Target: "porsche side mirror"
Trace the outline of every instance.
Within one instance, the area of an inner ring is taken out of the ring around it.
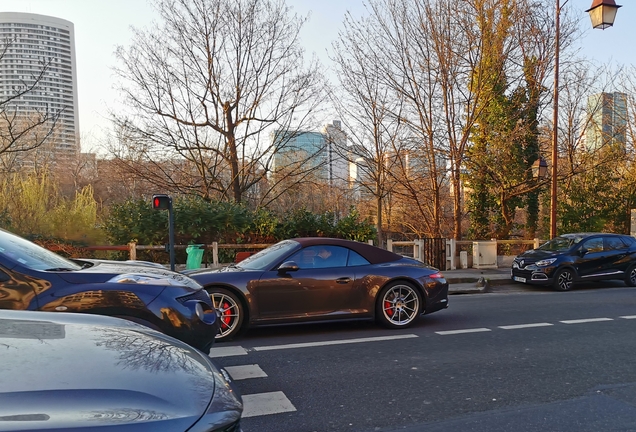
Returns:
[[[286,262],[285,262],[279,266],[278,271],[280,273],[284,273],[291,272],[299,270],[298,264],[293,261],[288,261]]]
[[[588,253],[588,250],[586,248],[582,248],[579,250],[579,254],[581,257]]]

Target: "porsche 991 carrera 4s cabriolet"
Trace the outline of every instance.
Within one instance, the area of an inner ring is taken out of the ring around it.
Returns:
[[[412,324],[418,316],[434,312],[448,307],[448,284],[440,271],[419,261],[364,243],[339,239],[317,237],[284,240],[253,255],[238,263],[217,270],[205,269],[189,271],[188,275],[201,284],[210,295],[220,317],[220,330],[216,341],[228,340],[236,336],[242,329],[262,325],[349,319],[374,319],[389,328],[405,328]]]

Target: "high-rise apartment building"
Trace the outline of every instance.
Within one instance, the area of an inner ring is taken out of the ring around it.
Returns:
[[[585,140],[587,150],[592,151],[596,150],[607,144],[619,145],[625,148],[626,140],[627,116],[627,95],[623,93],[608,93],[604,92],[588,96],[588,111],[590,116],[590,120],[587,126]]]
[[[9,12],[0,12],[0,46],[5,50],[0,59],[0,100],[6,101],[17,93],[36,84],[33,89],[5,104],[3,110],[9,113],[15,113],[17,117],[40,115],[45,112],[54,117],[58,116],[56,127],[50,141],[54,155],[75,154],[79,151],[79,131],[74,27],[72,23],[66,20],[37,14]]]

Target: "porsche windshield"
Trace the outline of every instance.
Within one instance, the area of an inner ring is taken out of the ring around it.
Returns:
[[[569,236],[567,237],[557,237],[547,242],[538,248],[539,250],[548,251],[564,251],[568,250],[580,242],[583,238],[583,236]]]
[[[245,259],[236,265],[238,267],[249,270],[266,270],[285,256],[289,255],[291,252],[300,247],[298,242],[291,240],[284,240],[265,249]]]

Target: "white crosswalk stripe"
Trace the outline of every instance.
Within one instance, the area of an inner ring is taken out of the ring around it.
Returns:
[[[282,391],[276,391],[272,392],[251,394],[243,394],[242,397],[244,408],[242,416],[244,418],[296,411],[295,407]],[[248,379],[267,378],[268,376],[261,368],[258,364],[245,364],[247,365],[227,366],[223,368],[235,382]],[[239,346],[231,347],[212,348],[209,355],[213,358],[219,358],[247,354],[246,350]]]
[[[283,392],[278,391],[276,392],[263,393],[255,394],[243,395],[244,410],[242,416],[244,418],[288,412],[296,411],[296,409]]]
[[[229,366],[224,368],[230,375],[233,380],[241,380],[255,378],[263,378],[268,376],[256,363],[251,365]]]
[[[222,346],[220,347],[213,347],[209,353],[209,357],[213,358],[217,358],[233,356],[240,355],[247,355],[248,353],[243,347],[239,346],[230,346],[226,347]]]

